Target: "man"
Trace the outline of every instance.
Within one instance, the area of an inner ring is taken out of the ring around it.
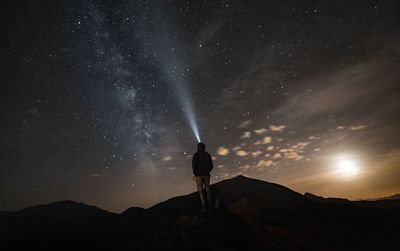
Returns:
[[[205,151],[205,144],[201,143],[198,143],[198,148],[196,153],[194,153],[192,160],[192,167],[194,176],[195,176],[197,188],[199,192],[202,205],[202,212],[206,211],[206,205],[205,198],[203,193],[203,189],[205,189],[207,196],[207,204],[210,210],[212,209],[212,205],[210,185],[210,172],[213,168],[213,165],[211,155]]]

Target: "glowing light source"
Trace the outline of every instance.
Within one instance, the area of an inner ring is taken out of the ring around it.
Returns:
[[[358,167],[356,163],[352,160],[348,159],[343,159],[338,162],[338,167],[337,172],[344,176],[349,177],[356,175],[358,172]]]

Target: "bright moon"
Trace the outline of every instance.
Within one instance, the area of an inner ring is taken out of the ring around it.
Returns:
[[[349,177],[356,175],[358,172],[358,168],[355,162],[351,160],[347,159],[343,160],[340,160],[338,164],[338,167],[337,172],[344,176]]]

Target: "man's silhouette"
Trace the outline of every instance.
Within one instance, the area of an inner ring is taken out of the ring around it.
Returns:
[[[201,143],[198,143],[198,147],[197,152],[193,154],[192,165],[193,173],[195,176],[197,188],[199,192],[202,205],[202,211],[206,211],[206,204],[204,195],[203,190],[205,189],[207,196],[207,204],[210,209],[212,208],[211,192],[210,187],[210,172],[213,168],[213,165],[211,155],[205,151],[205,144]]]

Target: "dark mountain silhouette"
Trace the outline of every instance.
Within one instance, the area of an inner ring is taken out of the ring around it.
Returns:
[[[396,250],[400,245],[399,233],[400,213],[399,200],[365,201],[349,201],[344,199],[326,198],[310,194],[302,195],[280,185],[239,176],[232,179],[222,181],[211,186],[214,197],[215,209],[205,213],[200,212],[200,201],[197,193],[172,198],[147,209],[132,207],[120,214],[110,213],[99,208],[71,201],[58,202],[32,207],[16,212],[0,212],[0,222],[1,250],[112,250],[289,250]]]
[[[343,203],[347,203],[351,202],[347,199],[340,198],[336,198],[328,197],[330,198],[325,198],[321,196],[319,196],[306,192],[304,195],[304,196],[322,203],[328,202]]]
[[[373,199],[369,199],[369,201],[384,200],[396,200],[400,199],[400,194],[395,194],[390,196],[384,197]]]
[[[350,204],[365,207],[367,207],[385,209],[396,209],[400,210],[400,199],[397,199],[398,195],[388,196],[390,197],[385,197],[380,199],[366,200],[350,201],[346,199],[338,198],[326,198],[309,193],[305,193],[304,196],[321,203],[333,202],[335,203]]]
[[[393,195],[388,197],[380,198],[383,199],[391,199],[395,200],[400,199],[400,194],[395,194]]]

